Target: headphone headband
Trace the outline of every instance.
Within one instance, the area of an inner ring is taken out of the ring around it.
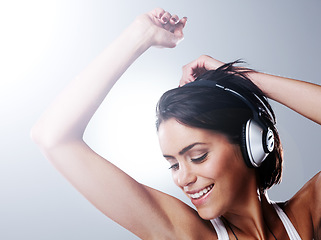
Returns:
[[[196,80],[185,85],[183,86],[200,86],[216,88],[220,89],[229,93],[230,93],[235,96],[248,106],[252,111],[253,115],[253,118],[263,125],[262,126],[262,127],[267,128],[267,124],[263,124],[263,122],[265,122],[262,118],[262,109],[256,106],[249,100],[241,94],[235,90],[232,89],[224,86],[220,83],[220,84],[214,81],[202,79],[196,79]],[[275,124],[273,115],[266,105],[257,95],[253,93],[256,99],[260,101],[260,102],[263,106],[265,110],[263,110],[264,111],[269,115],[271,120],[273,120],[273,125]]]

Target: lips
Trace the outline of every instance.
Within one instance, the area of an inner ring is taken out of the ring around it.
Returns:
[[[209,192],[214,186],[214,184],[210,184],[212,185],[206,187],[195,193],[189,194],[191,193],[187,193],[189,197],[193,199],[194,200],[199,199],[201,198]]]

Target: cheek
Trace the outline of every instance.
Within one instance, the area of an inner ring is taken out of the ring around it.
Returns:
[[[253,174],[253,169],[248,168],[245,164],[240,151],[231,151],[230,154],[227,154],[228,157],[224,161],[220,161],[217,165],[217,169],[215,169],[215,172],[218,177],[220,191],[226,195],[231,200],[237,198],[244,190],[247,187],[250,180],[256,174]]]
[[[219,178],[225,174],[229,169],[231,165],[230,160],[225,157],[219,156],[215,156],[213,157],[212,157],[202,164],[202,167],[204,175],[215,180]]]
[[[244,163],[240,153],[233,148],[226,151],[222,151],[220,155],[215,156],[205,163],[203,167],[203,176],[213,179],[219,189],[227,194],[229,192],[235,192],[239,187],[243,185],[243,177],[247,175],[248,171],[247,167]]]

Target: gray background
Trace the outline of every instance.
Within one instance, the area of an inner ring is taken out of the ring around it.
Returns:
[[[304,1],[284,0],[259,1],[255,0],[209,1],[163,0],[71,1],[2,1],[0,5],[1,42],[0,47],[0,107],[1,111],[0,160],[0,239],[42,239],[137,239],[133,235],[107,218],[86,201],[45,159],[29,137],[30,128],[56,94],[138,15],[159,6],[182,17],[188,17],[184,41],[175,49],[152,49],[146,53],[134,64],[117,84],[92,120],[85,136],[89,144],[97,151],[126,171],[137,180],[187,201],[180,191],[172,182],[167,164],[161,157],[154,125],[154,113],[156,102],[163,91],[178,86],[182,66],[202,54],[207,54],[226,62],[242,58],[254,69],[265,72],[304,80],[320,84],[321,1],[313,0]],[[269,193],[271,199],[281,201],[288,199],[307,181],[319,171],[320,127],[279,104],[272,102],[278,117],[278,125],[285,151],[285,170],[282,184],[273,188]]]

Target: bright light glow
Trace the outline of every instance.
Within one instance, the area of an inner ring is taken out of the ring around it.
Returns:
[[[0,7],[1,36],[0,53],[1,51],[0,64],[1,71],[0,72],[0,88],[3,92],[9,87],[13,87],[18,84],[18,81],[23,79],[27,74],[32,72],[36,66],[42,59],[45,53],[48,49],[51,43],[56,21],[55,10],[55,1],[37,1],[2,1]]]
[[[159,145],[157,135],[155,124],[156,119],[155,114],[156,104],[160,96],[163,92],[163,88],[156,84],[161,82],[154,79],[152,83],[146,83],[147,76],[141,77],[145,80],[143,85],[138,79],[137,81],[138,76],[133,75],[129,75],[127,80],[126,78],[119,82],[110,93],[107,98],[93,118],[86,134],[85,138],[91,147],[137,180],[149,186],[163,184],[172,184],[171,174],[168,169],[169,165],[162,156]]]

